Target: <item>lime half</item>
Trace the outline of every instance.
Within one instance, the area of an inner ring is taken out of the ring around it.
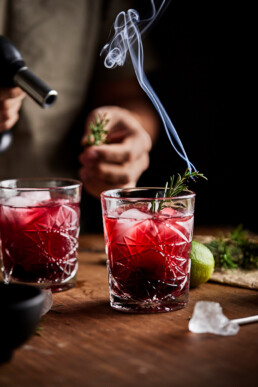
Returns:
[[[190,286],[191,287],[196,287],[208,281],[212,274],[214,270],[215,263],[213,255],[209,248],[199,242],[193,241],[192,244],[192,248],[190,256],[191,260]]]

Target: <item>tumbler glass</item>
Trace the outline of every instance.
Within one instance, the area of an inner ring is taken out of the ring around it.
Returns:
[[[0,254],[4,283],[14,282],[35,285],[45,289],[50,289],[54,292],[66,290],[75,286],[76,276],[78,265],[78,245],[81,189],[81,182],[76,180],[59,178],[51,179],[37,178],[33,179],[16,179],[0,181]]]
[[[103,219],[106,250],[108,257],[107,261],[109,280],[110,299],[111,307],[121,311],[139,313],[149,313],[171,311],[185,307],[188,301],[190,264],[190,255],[193,231],[194,215],[195,193],[191,191],[184,191],[180,196],[169,198],[164,197],[164,188],[136,188],[132,189],[119,189],[107,191],[101,194]]]

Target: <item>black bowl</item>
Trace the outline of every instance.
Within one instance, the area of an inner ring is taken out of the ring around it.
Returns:
[[[40,319],[45,297],[44,293],[38,288],[33,286],[18,284],[9,284],[7,285],[1,282],[0,285],[0,330],[1,334],[0,347],[0,363],[10,360],[14,349],[18,347],[26,341],[35,331],[35,329]]]

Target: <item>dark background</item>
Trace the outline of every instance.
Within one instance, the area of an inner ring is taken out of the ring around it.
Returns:
[[[252,35],[249,29],[249,21],[246,17],[246,11],[253,12],[228,1],[210,1],[172,0],[164,13],[151,29],[150,34],[156,54],[159,58],[160,67],[156,73],[150,75],[150,80],[166,109],[181,139],[190,160],[208,179],[208,183],[200,178],[191,188],[197,193],[196,206],[195,225],[225,225],[236,226],[240,224],[253,231],[258,232],[256,217],[258,214],[256,201],[257,196],[256,189],[256,143],[255,122],[251,117],[252,113],[253,81],[249,53],[252,49]],[[152,152],[150,168],[142,177],[138,185],[164,185],[171,174],[185,171],[186,165],[175,152],[169,143],[164,130],[161,130],[160,137]]]
[[[255,92],[252,54],[255,50],[252,16],[255,12],[247,6],[230,1],[170,0],[164,13],[154,23],[151,28],[143,37],[143,47],[146,36],[153,42],[153,54],[158,60],[159,65],[156,72],[148,75],[149,80],[160,98],[178,133],[190,160],[198,170],[208,177],[208,181],[200,179],[190,187],[197,193],[196,200],[195,226],[211,225],[236,227],[240,224],[251,231],[258,232],[257,211],[257,170],[256,122],[253,103]],[[180,159],[170,144],[162,126],[160,136],[151,153],[150,166],[138,181],[138,186],[163,186],[172,174],[183,173],[186,168],[186,163]],[[98,201],[88,197],[82,210],[87,215],[85,222],[90,225],[89,231],[95,232],[102,229],[101,220],[97,221],[97,212],[100,208]],[[150,13],[150,0],[136,1],[135,7],[140,13],[141,19],[145,19]]]

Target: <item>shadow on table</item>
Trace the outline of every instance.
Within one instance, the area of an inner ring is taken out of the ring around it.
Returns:
[[[250,314],[250,310],[257,311],[258,301],[258,292],[254,293],[256,294],[252,293],[238,294],[237,295],[231,294],[228,298],[227,302],[231,305],[239,306],[239,309],[247,309],[249,312]]]
[[[102,317],[109,316],[114,313],[109,304],[109,300],[104,299],[102,300],[88,300],[84,302],[83,301],[79,302],[74,300],[72,304],[70,302],[59,304],[58,303],[54,304],[48,314],[53,315],[57,318],[57,317],[61,319],[63,318],[71,317],[76,318],[80,316],[86,315],[90,317]]]

